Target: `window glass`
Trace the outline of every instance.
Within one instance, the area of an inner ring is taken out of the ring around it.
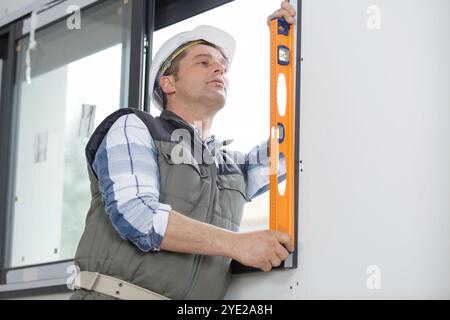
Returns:
[[[43,263],[73,258],[79,239],[84,228],[84,222],[91,200],[84,148],[95,127],[110,113],[122,106],[127,100],[131,1],[106,1],[81,13],[81,28],[70,30],[64,20],[35,33],[37,45],[31,52],[31,84],[26,79],[26,55],[29,37],[18,42],[18,50],[16,98],[16,155],[13,191],[12,236],[9,267]]]
[[[3,76],[2,78],[3,70],[3,60],[0,60],[0,95],[1,97],[2,84],[2,80]]]
[[[230,81],[227,102],[224,108],[217,114],[212,127],[212,131],[219,140],[234,139],[228,148],[245,152],[249,152],[251,148],[261,143],[269,137],[270,111],[269,77],[270,73],[270,33],[266,22],[267,16],[279,6],[279,0],[261,1],[255,6],[255,1],[247,0],[237,0],[227,4],[159,30],[153,34],[153,56],[166,40],[179,32],[191,30],[198,26],[203,24],[215,26],[229,33],[235,38],[237,45],[233,62],[228,75]],[[240,231],[252,229],[268,228],[269,222],[269,192],[265,192],[246,205]],[[154,105],[150,109],[153,115],[160,114]]]

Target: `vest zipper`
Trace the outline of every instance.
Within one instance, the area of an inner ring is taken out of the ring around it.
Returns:
[[[191,293],[198,277],[199,264],[200,266],[202,256],[200,255],[196,255],[194,262],[194,269],[191,283],[188,285],[183,296],[183,300],[185,300]],[[217,174],[218,173],[210,175],[212,176],[212,180],[211,187],[212,185],[211,199],[210,203],[208,207],[208,213],[210,213],[208,224],[211,224],[213,216],[212,211],[211,212],[212,208],[213,205],[217,187]],[[218,171],[215,165],[215,164],[214,165],[214,170]]]
[[[184,300],[190,295],[193,289],[195,284],[198,277],[198,272],[202,257],[201,255],[196,255],[194,259],[194,267],[191,278],[183,293],[182,298]],[[208,208],[208,213],[211,212],[208,223],[211,224],[212,218],[212,214],[211,210],[214,203],[214,199],[216,192],[217,176],[216,178],[217,173],[212,175],[212,181],[211,185],[214,186],[212,192],[211,201]],[[169,119],[188,129],[194,136],[194,142],[196,137],[202,145],[206,148],[208,147],[202,142],[200,138],[197,137],[196,133],[193,128],[181,121],[177,119]],[[213,168],[217,171],[215,164]]]

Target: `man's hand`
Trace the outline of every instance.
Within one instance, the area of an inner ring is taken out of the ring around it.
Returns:
[[[267,18],[267,24],[270,25],[270,21],[275,18],[281,17],[285,19],[288,23],[293,24],[295,21],[294,16],[295,18],[296,12],[294,8],[290,3],[289,1],[285,0],[281,2],[280,9],[278,9]]]
[[[262,231],[259,231],[236,234],[231,256],[234,259],[247,266],[258,268],[266,272],[280,265],[294,249],[294,244],[292,238],[287,234],[269,230]]]

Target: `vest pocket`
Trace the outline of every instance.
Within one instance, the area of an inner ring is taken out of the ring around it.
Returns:
[[[175,144],[171,143],[160,143],[158,147],[158,160],[160,175],[160,201],[171,205],[173,209],[199,220],[205,221],[205,217],[198,209],[208,206],[210,202],[210,195],[212,188],[211,184],[212,182],[210,174],[211,166],[199,165],[188,151],[181,153],[174,150]],[[181,159],[177,155],[182,155]],[[167,200],[169,197],[171,201]]]
[[[236,174],[218,175],[217,186],[218,187],[220,212],[218,214],[221,219],[215,219],[218,226],[234,231],[238,231],[242,218],[243,211],[245,203],[251,201],[246,197],[245,186],[246,186],[244,176],[240,173]]]
[[[244,178],[242,174],[229,174],[227,175],[219,175],[217,184],[219,189],[222,190],[230,190],[234,191],[238,193],[247,201],[249,201],[249,200],[246,194],[246,186]]]
[[[201,172],[203,171],[198,164],[194,159],[192,156],[184,156],[183,159],[173,159],[170,152],[161,152],[161,154],[165,160],[169,165],[185,165],[189,166],[193,169],[199,174],[201,178],[205,178],[209,175],[205,172]]]

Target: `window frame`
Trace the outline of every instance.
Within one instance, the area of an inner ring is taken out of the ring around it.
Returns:
[[[12,111],[13,91],[15,76],[15,70],[16,56],[14,51],[15,47],[16,24],[11,24],[0,29],[1,45],[1,57],[3,61],[2,75],[2,84],[0,104],[0,179],[0,239],[2,240],[0,243],[0,284],[6,283],[6,272],[5,268],[8,255],[7,250],[9,246],[9,228],[7,228],[9,219],[8,211],[10,213],[8,198],[9,200],[11,174],[9,169],[12,161],[11,156],[12,147],[10,146],[12,127]]]
[[[70,292],[65,282],[68,275],[66,271],[67,263],[74,261],[72,259],[18,267],[7,267],[10,255],[10,251],[12,211],[12,191],[14,186],[15,158],[15,137],[16,131],[15,124],[17,119],[14,107],[14,91],[16,76],[17,53],[16,48],[18,41],[28,36],[29,32],[24,30],[24,26],[31,13],[0,28],[0,36],[3,48],[6,41],[6,53],[7,59],[4,59],[2,78],[2,86],[0,110],[0,151],[0,198],[0,299],[13,297]],[[132,96],[131,92],[141,94],[143,70],[142,59],[131,59],[139,55],[143,51],[144,45],[142,39],[148,28],[142,27],[146,21],[146,16],[142,14],[143,8],[154,1],[140,0],[132,0],[131,16],[132,22],[130,32],[130,57],[128,87],[128,100],[129,107],[143,109],[142,104],[134,104],[134,101],[144,101]],[[37,272],[38,274],[48,266],[54,266],[57,273],[54,278],[40,279],[36,281],[8,283],[8,278],[14,277],[21,272]],[[94,7],[102,4],[108,0],[90,1],[87,5],[86,1],[79,0],[80,5],[85,3],[80,9],[82,15]],[[37,33],[65,20],[69,15],[65,14],[36,28]],[[57,4],[65,6],[69,3]],[[72,4],[78,1],[71,1]]]

